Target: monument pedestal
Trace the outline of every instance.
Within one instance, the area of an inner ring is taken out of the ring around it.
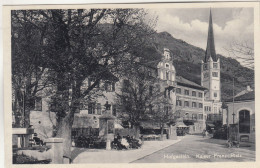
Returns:
[[[172,126],[172,124],[169,129],[169,139],[176,140],[177,140],[177,132],[176,132],[177,130],[176,126]]]
[[[111,150],[111,143],[113,140],[114,139],[115,127],[114,125],[115,121],[116,118],[113,115],[109,114],[105,114],[100,117],[99,118],[99,137],[106,142],[106,148],[107,150]]]

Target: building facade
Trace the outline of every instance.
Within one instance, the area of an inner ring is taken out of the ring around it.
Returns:
[[[203,109],[204,103],[204,91],[207,89],[203,87],[180,76],[177,76],[176,79],[177,79],[176,98],[176,112],[180,112],[179,116],[183,117],[183,123],[188,126],[189,126],[189,133],[193,134],[194,133],[201,133],[205,128],[205,120],[204,107]]]
[[[235,125],[238,131],[237,132],[237,139],[240,141],[250,142],[255,143],[255,93],[254,91],[250,91],[233,98],[235,99],[234,100],[232,99],[226,100],[227,109],[223,109],[223,124],[230,125]]]

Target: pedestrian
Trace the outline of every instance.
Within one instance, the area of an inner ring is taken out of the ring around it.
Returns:
[[[205,130],[205,131],[205,135],[207,138],[208,134],[207,130]]]
[[[204,138],[206,134],[206,130],[204,129],[202,133],[203,137]]]

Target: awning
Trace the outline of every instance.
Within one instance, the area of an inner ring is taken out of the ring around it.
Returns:
[[[213,124],[209,124],[211,123],[207,124],[209,127],[215,127],[215,125]]]
[[[176,126],[180,128],[181,127],[185,127],[185,128],[190,126],[182,125],[181,125]]]

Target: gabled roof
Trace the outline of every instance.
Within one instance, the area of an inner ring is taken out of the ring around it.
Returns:
[[[204,87],[191,81],[180,76],[176,76],[176,79],[177,85],[185,86],[186,87],[190,87],[196,89],[202,90],[206,90],[208,89]]]
[[[210,9],[209,25],[208,29],[208,33],[207,46],[205,54],[204,62],[208,62],[209,58],[211,57],[213,60],[214,61],[216,62],[218,58],[217,57],[215,49],[214,38],[213,27],[212,18],[211,11]]]
[[[235,97],[234,100],[235,102],[242,101],[255,100],[255,92],[253,91],[249,91],[251,92],[248,92],[242,95]],[[233,102],[233,98],[226,100],[226,102]]]

